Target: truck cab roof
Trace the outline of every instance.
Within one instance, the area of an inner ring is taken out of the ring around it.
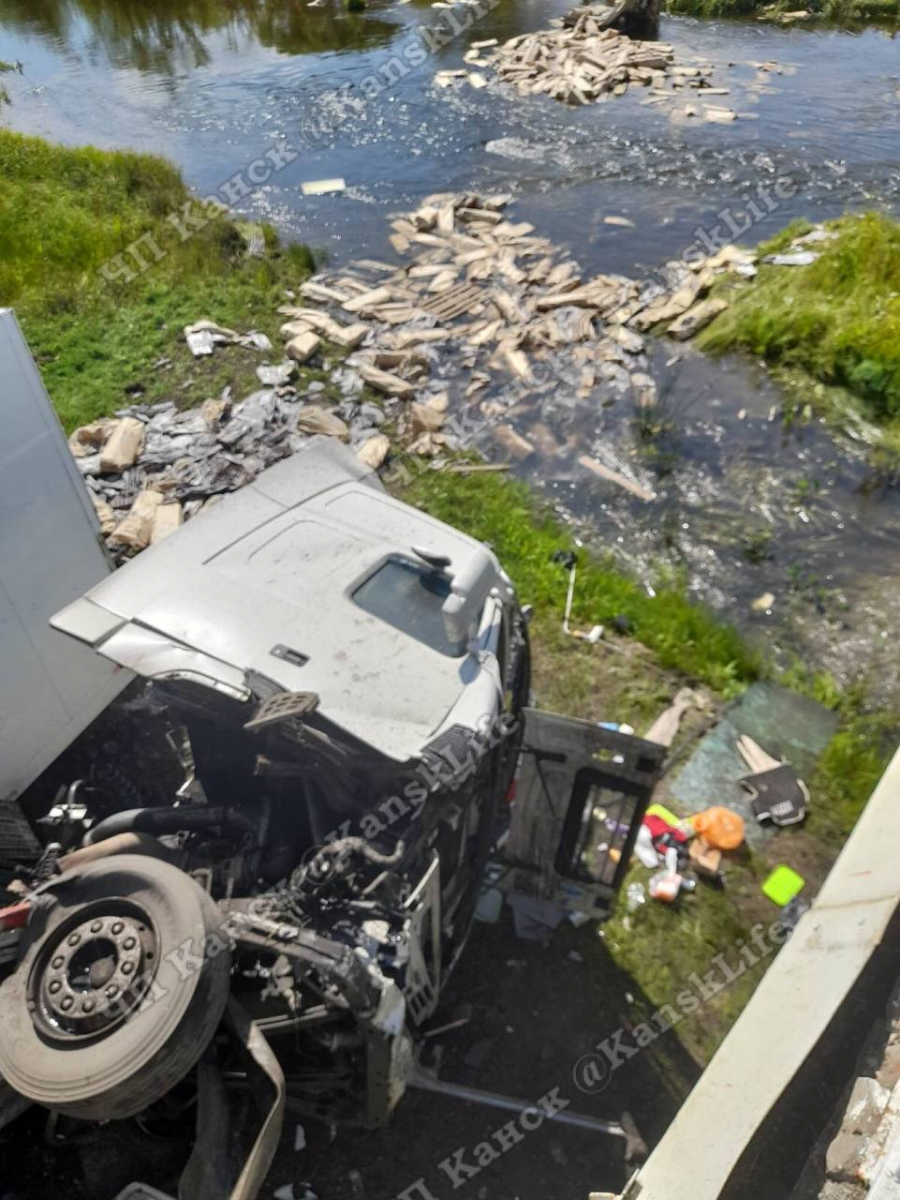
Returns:
[[[489,596],[510,588],[493,553],[480,543],[388,495],[377,477],[346,448],[328,438],[315,438],[303,450],[260,475],[255,482],[219,502],[109,577],[52,619],[54,627],[92,645],[101,654],[142,676],[163,679],[190,679],[240,699],[251,699],[253,676],[265,678],[284,692],[317,692],[323,716],[391,759],[408,762],[442,728],[467,688],[496,693],[497,678],[487,659],[491,620],[484,621]]]

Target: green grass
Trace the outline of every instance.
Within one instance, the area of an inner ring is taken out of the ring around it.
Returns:
[[[735,17],[765,14],[778,21],[780,14],[804,9],[814,14],[816,18],[830,22],[853,24],[869,23],[891,25],[900,20],[900,3],[896,0],[811,0],[807,3],[796,3],[792,0],[781,0],[774,5],[768,0],[667,0],[667,11],[676,14],[710,17]]]
[[[630,637],[607,636],[618,650],[578,642],[561,632],[568,574],[551,560],[556,551],[573,547],[573,532],[557,522],[524,485],[499,473],[465,475],[426,471],[399,489],[405,500],[491,544],[516,584],[522,601],[535,605],[532,633],[535,697],[540,707],[595,721],[610,720],[632,723],[640,734],[666,707],[683,683],[706,684],[712,706],[737,692],[763,669],[737,635],[671,585],[652,599],[641,586],[610,563],[581,552],[572,626],[586,628],[624,614],[634,625]],[[809,783],[813,799],[810,818],[802,828],[783,832],[758,855],[745,849],[726,858],[726,889],[718,891],[702,883],[695,894],[682,896],[674,908],[649,900],[632,914],[627,911],[627,884],[647,884],[652,873],[634,862],[612,918],[603,929],[604,944],[614,963],[628,974],[652,1008],[673,1003],[695,972],[704,977],[718,954],[737,967],[739,944],[758,922],[768,926],[779,912],[761,893],[761,882],[778,861],[795,862],[808,880],[809,894],[814,896],[882,773],[900,733],[900,716],[868,709],[862,687],[845,693],[827,673],[812,673],[800,663],[777,678],[782,685],[800,691],[840,714],[840,726]],[[678,1027],[678,1037],[700,1063],[708,1062],[760,981],[772,958],[742,975]]]
[[[272,336],[280,322],[276,312],[286,286],[296,286],[311,270],[311,257],[304,247],[281,248],[273,231],[262,229],[265,248],[262,259],[249,254],[246,228],[228,217],[214,219],[184,242],[167,218],[192,198],[177,169],[162,159],[146,155],[62,147],[0,129],[0,305],[14,306],[66,429],[113,411],[127,401],[126,387],[139,383],[147,400],[172,396],[185,406],[198,403],[224,386],[250,388],[258,355],[231,349],[199,364],[187,353],[180,327],[206,316],[244,332],[254,327]],[[143,253],[151,269],[109,282],[100,269],[124,252],[126,266],[137,266],[127,247],[149,234],[162,255]],[[156,371],[153,364],[165,356],[173,360],[169,370]]]
[[[900,446],[900,224],[876,212],[846,217],[828,226],[840,235],[834,240],[813,246],[821,257],[810,266],[786,268],[762,264],[755,280],[720,284],[718,290],[730,300],[730,307],[697,339],[699,348],[714,352],[744,349],[785,373],[793,395],[833,414],[850,400],[864,419],[881,427],[884,445]],[[763,255],[783,250],[804,227],[797,224],[760,248]]]
[[[734,629],[720,622],[704,608],[690,601],[678,585],[660,583],[655,597],[613,565],[580,551],[580,563],[572,619],[573,628],[589,628],[623,615],[632,624],[632,638],[652,650],[657,664],[694,681],[706,683],[722,695],[730,695],[758,675],[759,663]],[[468,477],[428,471],[420,475],[405,492],[405,498],[478,538],[491,543],[523,598],[548,620],[562,622],[569,573],[551,560],[555,551],[573,549],[573,534],[537,506],[528,486],[489,472]]]
[[[851,832],[900,742],[900,713],[890,708],[874,706],[869,699],[865,683],[861,682],[844,691],[828,672],[811,672],[806,665],[798,662],[780,677],[779,683],[802,693],[839,714],[839,727],[818,763],[814,777],[808,780],[813,802],[804,830],[824,845],[838,851]]]
[[[839,847],[852,831],[895,750],[900,732],[900,720],[895,712],[852,712],[842,718],[841,726],[826,750],[810,783],[811,793],[815,799],[806,830],[824,843]]]
[[[575,641],[561,632],[568,573],[551,559],[556,551],[573,548],[573,533],[540,506],[526,485],[499,474],[458,475],[426,471],[400,490],[405,500],[491,544],[515,583],[522,601],[535,606],[532,634],[535,696],[540,707],[587,719],[627,722],[644,731],[684,683],[705,684],[718,700],[734,694],[758,675],[759,665],[736,632],[693,603],[676,586],[663,586],[655,597],[613,565],[581,551],[572,626],[581,629],[625,615],[633,625],[629,637],[607,636],[619,651]],[[604,944],[613,961],[633,978],[637,988],[654,1007],[673,1002],[693,971],[707,972],[716,953],[728,953],[756,920],[760,896],[752,864],[739,860],[729,866],[729,890],[720,893],[704,887],[672,909],[649,900],[634,916],[627,913],[623,894],[613,918],[604,928]],[[748,974],[679,1027],[679,1037],[700,1062],[708,1060],[743,1007],[763,972]],[[646,883],[651,873],[635,864],[627,880]]]
[[[750,928],[757,923],[770,923],[778,918],[778,910],[761,900],[756,877],[747,865],[727,864],[727,887],[720,891],[701,883],[696,894],[682,896],[674,908],[649,898],[632,914],[627,913],[626,891],[631,882],[646,886],[653,872],[635,863],[628,875],[614,916],[603,929],[607,950],[618,966],[632,977],[652,1010],[675,1005],[678,994],[690,987],[693,972],[702,978],[717,968],[713,960],[721,954],[738,974],[740,942],[748,942]],[[743,1009],[774,958],[774,954],[741,976],[678,1026],[679,1039],[702,1065],[708,1062]]]

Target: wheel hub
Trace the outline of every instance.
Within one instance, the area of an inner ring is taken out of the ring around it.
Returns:
[[[49,941],[35,967],[29,990],[29,1005],[34,1025],[44,1036],[63,1041],[105,1033],[121,1023],[145,994],[155,970],[157,946],[155,933],[146,915],[123,910],[118,912],[98,912],[88,916],[81,912],[77,924],[60,927]]]

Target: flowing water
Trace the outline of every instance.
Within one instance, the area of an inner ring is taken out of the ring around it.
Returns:
[[[571,0],[504,0],[440,51],[424,56],[420,33],[448,19],[447,11],[416,3],[373,4],[366,14],[349,15],[333,0],[310,7],[295,0],[0,0],[0,60],[22,62],[22,75],[5,75],[13,102],[5,117],[14,128],[64,141],[161,152],[177,162],[191,186],[213,194],[268,149],[291,146],[299,155],[235,206],[345,263],[360,254],[391,258],[386,217],[441,189],[512,191],[516,216],[569,248],[585,270],[643,275],[698,240],[735,230],[746,243],[771,234],[799,215],[821,220],[861,206],[900,210],[900,47],[886,31],[854,32],[664,18],[661,32],[683,63],[707,62],[740,118],[732,125],[705,124],[684,115],[684,103],[648,106],[641,88],[603,104],[573,110],[548,99],[522,98],[503,86],[435,88],[434,71],[459,65],[470,41],[543,29]],[[772,411],[780,397],[760,369],[739,360],[713,362],[662,343],[653,351],[668,432],[650,454],[624,404],[580,400],[563,384],[538,412],[516,411],[514,421],[526,436],[540,420],[539,450],[518,469],[548,494],[559,511],[651,581],[662,564],[684,569],[692,591],[768,646],[832,670],[845,680],[862,670],[884,694],[900,692],[896,631],[900,621],[900,501],[896,490],[874,479],[862,447],[833,439],[817,421],[787,429]],[[576,459],[588,451],[623,465],[657,494],[645,504],[585,476]],[[305,199],[301,182],[343,176],[347,192]],[[775,599],[769,611],[754,611],[752,601],[770,591]]]

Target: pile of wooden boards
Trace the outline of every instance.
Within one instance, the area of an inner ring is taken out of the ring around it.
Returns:
[[[576,391],[588,396],[605,365],[616,364],[626,377],[645,349],[642,337],[621,323],[639,308],[639,284],[620,276],[601,275],[585,280],[572,258],[526,223],[505,218],[509,196],[435,195],[415,212],[392,221],[392,246],[409,262],[400,268],[371,260],[361,261],[342,271],[316,277],[301,287],[304,300],[332,306],[336,315],[327,319],[368,318],[372,334],[346,362],[369,385],[389,397],[445,407],[445,383],[430,377],[435,373],[446,375],[445,359],[468,374],[462,397],[468,405],[480,403],[490,385],[513,381],[540,391],[538,364],[565,350],[577,374]],[[311,320],[298,309],[282,309],[294,321],[282,332],[294,334],[297,320]],[[439,422],[420,433],[434,435]]]
[[[703,269],[671,263],[665,284],[603,274],[586,279],[568,253],[537,233],[529,223],[511,221],[504,213],[511,197],[442,194],[429,197],[417,211],[392,220],[391,246],[408,262],[399,267],[369,258],[310,280],[300,287],[304,302],[330,306],[333,315],[291,306],[279,310],[291,319],[281,331],[286,338],[321,335],[340,345],[359,345],[345,362],[363,381],[392,400],[430,403],[434,398],[443,412],[449,368],[469,373],[461,398],[470,405],[482,403],[488,390],[515,381],[517,395],[559,387],[561,377],[573,380],[575,395],[588,397],[597,383],[612,378],[644,408],[655,403],[655,388],[646,374],[644,332],[672,322],[672,336],[687,338],[720,311],[720,302],[701,304],[716,274],[746,257],[732,247]],[[489,415],[498,415],[498,401],[486,403]]]
[[[631,85],[651,88],[658,94],[668,85],[675,89],[687,86],[705,90],[710,87],[711,68],[706,66],[676,66],[674,48],[666,43],[635,40],[603,25],[608,9],[589,7],[575,10],[559,27],[514,37],[482,58],[479,54],[466,54],[468,62],[493,69],[501,79],[516,86],[522,94],[543,94],[567,103],[586,105],[626,93]],[[472,86],[483,86],[484,77],[476,72],[474,81],[469,73],[444,71],[438,81],[447,84],[450,74],[469,75]]]
[[[658,396],[648,363],[644,334],[667,324],[672,337],[688,339],[723,310],[724,300],[704,298],[719,271],[753,272],[755,257],[729,246],[706,262],[669,264],[657,279],[640,281],[605,273],[586,278],[566,250],[507,215],[510,195],[439,194],[428,198],[417,211],[394,218],[390,240],[401,264],[368,259],[311,278],[280,309],[283,359],[256,368],[262,389],[233,402],[229,391],[193,410],[180,411],[175,400],[136,404],[71,434],[70,447],[94,499],[107,543],[118,557],[126,557],[161,539],[224,493],[239,488],[318,433],[348,442],[364,462],[377,470],[397,445],[431,460],[471,440],[492,437],[507,457],[573,452],[583,467],[648,500],[650,492],[611,463],[600,463],[559,445],[543,421],[545,406],[571,406],[574,400],[625,401],[628,412],[655,407]],[[329,374],[328,384],[303,373],[306,363]],[[533,415],[523,433],[513,425],[524,412]]]

